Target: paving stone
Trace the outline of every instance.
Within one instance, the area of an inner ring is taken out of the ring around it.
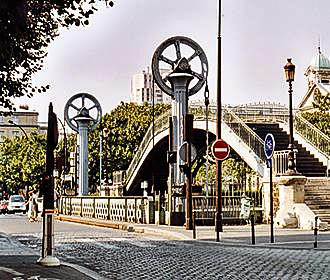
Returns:
[[[299,250],[241,247],[225,247],[217,245],[212,246],[201,243],[187,243],[180,241],[159,241],[145,238],[131,234],[124,235],[117,233],[109,232],[108,234],[60,233],[56,233],[56,256],[62,260],[84,266],[97,272],[104,277],[111,279],[191,279],[210,280],[208,279],[235,280],[253,279],[260,280],[276,279],[305,280],[321,280],[329,279],[330,271],[329,265],[330,261],[330,255],[328,251]],[[16,236],[24,245],[40,249],[41,244],[39,236],[32,235]]]

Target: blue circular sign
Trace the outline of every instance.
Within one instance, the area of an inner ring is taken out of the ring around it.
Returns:
[[[264,142],[264,152],[267,159],[273,158],[272,157],[275,147],[275,141],[273,135],[269,133],[269,134],[266,135]]]

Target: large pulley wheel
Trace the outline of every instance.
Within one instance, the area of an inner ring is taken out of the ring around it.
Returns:
[[[182,60],[184,58],[186,62],[188,62],[190,69],[187,73],[195,76],[192,82],[192,86],[188,91],[189,96],[190,96],[198,92],[202,87],[206,81],[208,73],[208,63],[206,55],[200,46],[194,41],[189,38],[181,36],[177,36],[168,39],[161,44],[156,50],[152,59],[152,72],[155,82],[162,91],[171,96],[174,97],[174,93],[168,82],[168,78],[169,76]],[[161,62],[167,69],[170,68],[166,76],[162,75],[164,72],[164,67],[160,66]]]
[[[65,105],[64,114],[65,121],[66,121],[70,128],[77,132],[78,132],[78,125],[77,121],[83,118],[90,121],[90,129],[94,129],[101,121],[102,113],[100,104],[95,97],[87,93],[78,93],[70,98]]]

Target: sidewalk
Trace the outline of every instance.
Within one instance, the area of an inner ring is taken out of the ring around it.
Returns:
[[[288,229],[274,229],[275,243],[270,243],[270,225],[261,224],[255,226],[255,245],[252,245],[251,225],[235,226],[223,226],[223,232],[220,232],[220,244],[227,246],[249,246],[288,249],[314,249],[314,234],[313,230]],[[146,224],[133,224],[122,222],[115,222],[111,221],[60,215],[56,217],[57,220],[69,222],[74,222],[109,228],[134,232],[157,238],[171,240],[180,240],[193,241],[193,230],[187,230],[182,226],[173,226]],[[196,240],[203,242],[216,242],[216,234],[214,226],[198,226],[196,229]],[[317,250],[330,250],[330,230],[323,232],[318,232],[318,239]]]
[[[3,280],[12,279],[18,280],[29,279],[44,279],[48,278],[53,280],[58,279],[87,280],[98,279],[103,279],[94,272],[82,267],[66,263],[61,263],[60,267],[45,267],[36,263],[39,257],[35,252],[23,246],[19,243],[15,242],[7,235],[3,233],[0,233],[0,279]]]

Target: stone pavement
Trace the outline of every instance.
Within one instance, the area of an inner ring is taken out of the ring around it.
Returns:
[[[134,231],[142,234],[146,236],[152,236],[170,240],[193,240],[193,234],[192,230],[187,230],[181,226],[151,225],[153,224],[132,224],[121,222],[115,222],[111,221],[60,215],[56,217],[58,220],[81,223],[116,229],[127,231]],[[256,246],[267,247],[275,248],[273,247],[296,249],[314,249],[314,233],[312,230],[288,229],[274,229],[275,243],[270,243],[270,225],[261,224],[255,226]],[[242,246],[251,245],[252,241],[251,229],[251,225],[246,225],[242,226],[224,226],[223,231],[220,235],[220,242],[222,245],[235,246]],[[216,235],[215,228],[210,226],[198,226],[196,229],[196,239],[200,241],[207,241],[211,242],[216,240]],[[330,231],[318,231],[318,241],[317,250],[330,250]]]
[[[103,227],[120,229],[124,235],[113,234],[112,230],[100,232],[96,232],[94,227],[86,227],[86,231],[74,232],[56,232],[55,238],[56,248],[56,256],[63,262],[60,267],[46,268],[36,264],[38,257],[35,252],[40,250],[40,236],[32,233],[19,234],[15,237],[0,233],[0,279],[14,279],[18,280],[27,279],[133,279],[179,279],[204,280],[208,279],[235,280],[265,279],[320,280],[330,279],[329,233],[325,232],[320,233],[321,244],[325,247],[314,251],[312,231],[289,230],[276,230],[275,235],[276,244],[269,244],[269,225],[260,225],[256,226],[257,245],[250,245],[250,226],[225,226],[224,231],[221,235],[221,242],[214,242],[215,236],[214,227],[197,227],[197,241],[192,239],[192,231],[187,231],[182,227],[174,227],[150,225],[132,225],[124,223],[115,224],[105,221],[97,221],[93,219],[81,219],[77,217],[76,222],[101,226],[106,223]],[[135,230],[136,234],[128,236],[127,231]]]
[[[76,232],[58,232],[55,237],[56,249],[56,255],[62,260],[92,269],[107,279],[130,280],[142,279],[159,280],[185,279],[198,280],[211,280],[215,279],[226,280],[249,280],[253,279],[268,280],[281,280],[285,279],[300,280],[325,280],[330,278],[330,255],[328,251],[320,250],[266,248],[243,245],[235,246],[227,246],[222,243],[188,240],[169,240],[147,237],[142,234],[130,234],[124,233],[120,238],[120,231],[107,230],[101,231],[91,227],[86,227],[86,231]],[[40,249],[40,236],[28,233],[17,237],[17,241],[25,238],[26,246]]]
[[[44,267],[36,263],[39,257],[34,251],[23,246],[7,235],[3,233],[0,233],[0,280],[23,280],[27,279],[32,280],[32,279],[47,280],[57,280],[62,279],[83,280],[100,279],[100,276],[92,271],[80,266],[67,263],[63,263],[58,267]]]

